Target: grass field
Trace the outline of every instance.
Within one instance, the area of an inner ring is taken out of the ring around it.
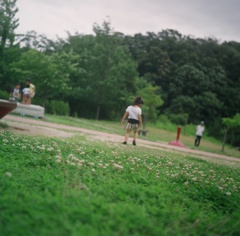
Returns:
[[[70,117],[64,117],[51,115],[47,115],[47,121],[50,122],[68,125],[74,126],[106,132],[115,134],[124,135],[124,131],[125,132],[119,122],[101,121],[82,119],[78,119]],[[171,123],[162,123],[158,122],[157,124],[153,124],[149,123],[146,128],[149,132],[148,132],[147,136],[139,136],[139,138],[151,141],[160,142],[165,142],[167,143],[173,140],[176,140],[177,132],[177,128],[178,126]],[[225,144],[224,151],[222,153],[222,142],[211,137],[209,137],[204,133],[200,146],[196,149],[203,151],[226,155],[228,156],[232,156],[240,158],[240,151],[235,148]],[[180,141],[187,147],[195,149],[194,143],[195,135],[195,125],[187,125],[189,126],[182,127],[182,129],[180,137]]]
[[[133,235],[155,236],[164,235],[239,235],[240,229],[240,190],[239,167],[216,164],[181,154],[176,154],[138,147],[119,145],[111,143],[97,142],[88,138],[80,136],[63,140],[54,138],[32,137],[24,135],[17,135],[4,131],[0,131],[0,234],[10,236],[45,235],[49,236],[88,235],[118,236]],[[67,120],[49,116],[48,121],[56,121],[69,124],[89,127],[104,131],[120,133],[119,124],[107,124],[94,122],[90,125],[88,120],[84,125],[84,120]],[[161,133],[165,137],[162,132],[152,138],[156,140]],[[150,126],[149,129],[151,134],[155,132]],[[145,137],[150,139],[150,135]]]

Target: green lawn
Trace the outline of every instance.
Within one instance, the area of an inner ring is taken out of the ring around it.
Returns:
[[[97,235],[109,236],[142,235],[156,236],[163,235],[239,235],[240,229],[240,189],[239,168],[212,163],[181,154],[176,154],[144,148],[106,143],[77,136],[73,138],[62,140],[54,138],[22,136],[0,131],[0,229],[1,235],[13,236],[44,235],[42,236]]]

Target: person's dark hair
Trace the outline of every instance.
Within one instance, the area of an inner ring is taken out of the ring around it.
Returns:
[[[25,80],[27,81],[25,82],[30,82],[31,84],[31,79],[29,78]]]
[[[144,104],[144,103],[141,97],[139,96],[138,96],[134,99],[133,104],[133,105],[137,105]]]

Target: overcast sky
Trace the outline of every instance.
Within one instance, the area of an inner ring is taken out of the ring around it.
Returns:
[[[240,0],[17,0],[17,7],[20,9],[17,15],[20,25],[17,30],[18,34],[33,30],[40,34],[45,34],[49,39],[54,39],[58,36],[64,38],[67,36],[66,31],[75,34],[75,32],[86,34],[93,34],[92,28],[94,23],[101,25],[104,20],[110,19],[114,31],[121,32],[127,35],[132,35],[139,33],[153,32],[157,33],[165,29],[173,29],[178,31],[184,35],[190,35],[196,38],[198,37],[203,38],[210,37],[215,38],[221,41],[235,41],[240,42]]]

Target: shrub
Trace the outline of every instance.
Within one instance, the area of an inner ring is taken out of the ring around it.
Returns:
[[[170,120],[174,123],[179,125],[183,125],[187,124],[188,118],[188,114],[184,113],[180,114],[169,114],[168,116]]]
[[[5,91],[0,90],[0,99],[4,99],[8,100],[9,98],[9,93]]]
[[[67,116],[69,115],[69,107],[68,103],[62,102],[64,101],[60,101],[52,100],[54,101],[47,102],[45,106],[46,112],[46,113],[51,114]]]

